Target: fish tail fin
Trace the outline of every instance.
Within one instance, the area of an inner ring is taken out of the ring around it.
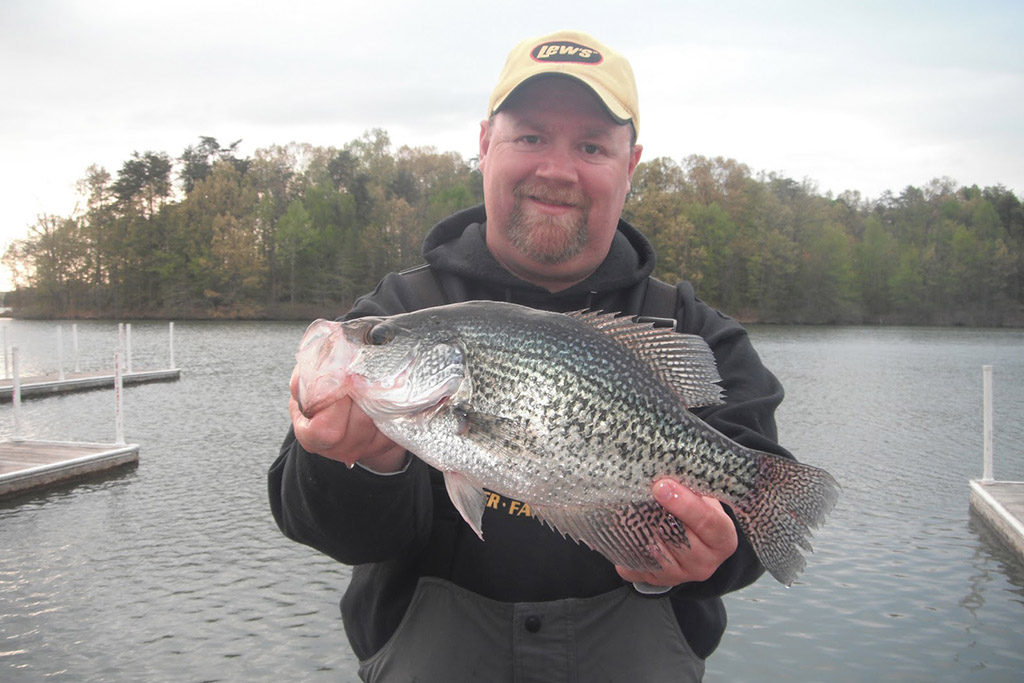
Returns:
[[[780,582],[788,587],[807,564],[799,549],[812,550],[808,538],[811,534],[811,529],[819,526],[837,502],[840,486],[825,470],[769,453],[758,452],[759,480],[748,494],[731,506],[738,522],[765,568]]]

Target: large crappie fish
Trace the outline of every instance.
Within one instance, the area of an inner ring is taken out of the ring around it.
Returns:
[[[362,318],[343,323],[318,320],[309,327],[297,353],[298,401],[307,417],[348,394],[386,435],[444,473],[448,493],[462,516],[480,537],[486,489],[528,504],[535,515],[558,531],[597,550],[615,564],[641,571],[657,571],[668,547],[688,544],[682,525],[653,499],[652,482],[666,476],[730,506],[765,568],[782,583],[789,585],[806,564],[798,548],[811,550],[806,538],[832,508],[838,496],[837,482],[824,470],[739,445],[694,416],[687,408],[722,403],[713,355],[703,339],[597,312],[552,313],[504,303],[472,301],[387,317]]]

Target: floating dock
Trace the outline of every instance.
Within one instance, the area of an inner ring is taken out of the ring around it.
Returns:
[[[110,384],[114,389],[115,413],[115,442],[108,443],[32,440],[22,439],[21,400],[25,389],[20,380],[18,370],[18,354],[16,346],[12,351],[15,379],[10,383],[8,400],[12,403],[14,418],[14,436],[9,440],[0,442],[0,499],[11,495],[76,479],[95,473],[137,463],[139,458],[139,445],[125,443],[123,419],[123,386],[126,374],[122,372],[120,351],[114,355],[113,375],[97,374],[68,378],[62,376],[55,380],[28,383],[29,387],[46,392],[75,390]],[[152,376],[155,373],[126,373],[129,375]],[[162,377],[167,376],[166,372],[156,373]]]
[[[983,475],[981,480],[970,480],[970,506],[1001,538],[1009,548],[1016,552],[1019,558],[1024,562],[1024,482],[1010,481],[995,481],[993,473],[993,404],[992,399],[993,369],[991,365],[984,365],[983,370]]]
[[[66,373],[64,369],[63,340],[63,328],[57,328],[59,356],[58,363],[59,371],[46,375],[21,377],[18,368],[18,347],[7,348],[6,328],[4,332],[4,378],[0,380],[0,403],[11,402],[17,397],[28,398],[114,387],[118,373],[123,385],[176,381],[180,379],[181,371],[176,367],[174,359],[174,323],[170,322],[168,328],[169,351],[170,361],[167,369],[134,372],[132,368],[132,343],[131,324],[119,323],[119,349],[116,357],[126,359],[126,367],[118,366],[113,370],[94,372],[79,372],[77,324],[72,325],[74,372]],[[10,375],[9,355],[13,366],[13,378]]]
[[[989,483],[973,479],[970,483],[970,505],[1017,555],[1024,561],[1024,507],[1024,482],[1000,482],[994,481]]]
[[[29,398],[96,389],[114,388],[115,373],[91,372],[93,373],[68,373],[63,379],[56,375],[20,378],[21,398]],[[165,369],[150,371],[126,372],[121,375],[124,385],[138,384],[156,382],[176,381],[180,379],[180,369]],[[0,379],[0,402],[11,402],[14,390],[14,379]]]
[[[98,472],[137,463],[139,458],[139,446],[135,444],[111,444],[27,440],[0,442],[0,499],[13,494],[57,484]]]

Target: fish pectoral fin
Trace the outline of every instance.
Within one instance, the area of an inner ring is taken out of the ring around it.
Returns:
[[[482,523],[482,516],[485,508],[486,494],[483,489],[467,477],[459,473],[451,471],[445,471],[443,475],[447,491],[452,502],[462,517],[481,540],[483,540]]]
[[[502,458],[511,458],[540,453],[544,449],[538,449],[538,443],[522,421],[507,417],[475,411],[463,403],[453,408],[457,418],[458,434],[480,445],[496,456]]]
[[[689,543],[682,523],[652,499],[613,507],[599,507],[587,508],[530,504],[534,515],[560,533],[599,552],[614,564],[636,571],[658,571],[661,567],[661,560],[666,559],[670,548],[688,547]]]

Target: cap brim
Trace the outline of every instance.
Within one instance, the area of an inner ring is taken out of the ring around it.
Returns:
[[[495,102],[490,113],[492,116],[500,110],[516,90],[530,82],[543,77],[552,76],[560,76],[570,78],[582,83],[592,90],[601,102],[613,120],[622,125],[632,122],[633,118],[629,112],[605,87],[591,79],[572,73],[566,73],[550,66],[544,71],[527,76],[514,85],[504,96]]]

